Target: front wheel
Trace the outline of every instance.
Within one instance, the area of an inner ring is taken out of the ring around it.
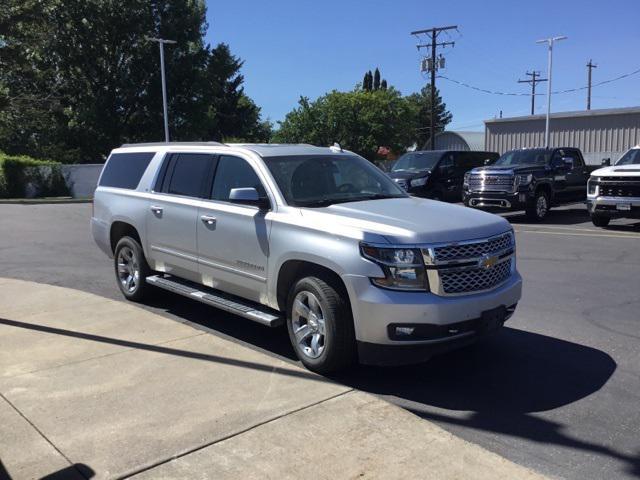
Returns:
[[[592,215],[591,218],[593,225],[599,227],[607,227],[609,224],[611,219],[609,217],[601,215]]]
[[[351,311],[346,297],[340,293],[342,289],[331,280],[311,276],[300,279],[293,287],[289,295],[287,314],[287,324],[290,340],[299,359],[309,370],[324,374],[330,373],[344,368],[351,364],[355,358],[355,338]]]
[[[147,263],[141,246],[134,238],[126,236],[120,239],[116,246],[114,254],[114,265],[116,277],[120,290],[127,299],[132,301],[139,302],[147,295],[150,287],[146,282],[146,277],[150,275],[151,271]]]
[[[544,191],[540,190],[536,194],[532,202],[529,203],[525,211],[528,218],[532,220],[537,222],[541,221],[545,219],[549,211],[550,206],[548,194]]]

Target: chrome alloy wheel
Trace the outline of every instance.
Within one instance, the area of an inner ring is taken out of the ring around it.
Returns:
[[[315,295],[305,290],[298,293],[294,300],[292,310],[292,326],[296,341],[301,352],[306,356],[313,359],[318,358],[324,350],[325,346],[325,319],[323,311],[319,301]]]
[[[124,290],[130,293],[133,293],[139,285],[140,277],[140,270],[139,263],[132,249],[127,246],[120,249],[117,259],[117,271],[119,280]]]
[[[539,219],[540,218],[544,218],[548,210],[548,206],[546,197],[544,195],[540,195],[537,200],[536,205],[536,213]]]

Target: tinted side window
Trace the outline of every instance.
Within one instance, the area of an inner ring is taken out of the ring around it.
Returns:
[[[253,169],[244,159],[230,156],[220,156],[212,189],[211,198],[215,200],[228,201],[230,190],[234,188],[247,188],[251,187],[255,188],[261,196],[267,195],[257,175]]]
[[[179,154],[174,162],[169,183],[167,189],[167,193],[193,197],[203,197],[203,187],[205,183],[209,169],[213,161],[213,157],[208,154]]]
[[[137,188],[142,176],[149,164],[155,153],[153,152],[140,152],[138,153],[117,153],[110,156],[100,179],[100,186],[133,189]]]

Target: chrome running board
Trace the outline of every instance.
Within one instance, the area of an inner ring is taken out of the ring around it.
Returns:
[[[172,276],[167,276],[155,275],[146,278],[146,282],[152,285],[214,307],[260,323],[269,327],[276,327],[284,324],[284,318],[281,313],[259,304],[206,287],[202,285]]]

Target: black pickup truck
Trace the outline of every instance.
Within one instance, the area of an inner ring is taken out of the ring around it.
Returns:
[[[484,209],[523,210],[533,220],[539,221],[545,218],[551,206],[586,200],[587,182],[591,172],[600,166],[587,166],[579,149],[564,148],[536,148],[510,151],[504,154],[490,166],[473,169],[465,175],[463,186],[463,203],[470,207]]]

